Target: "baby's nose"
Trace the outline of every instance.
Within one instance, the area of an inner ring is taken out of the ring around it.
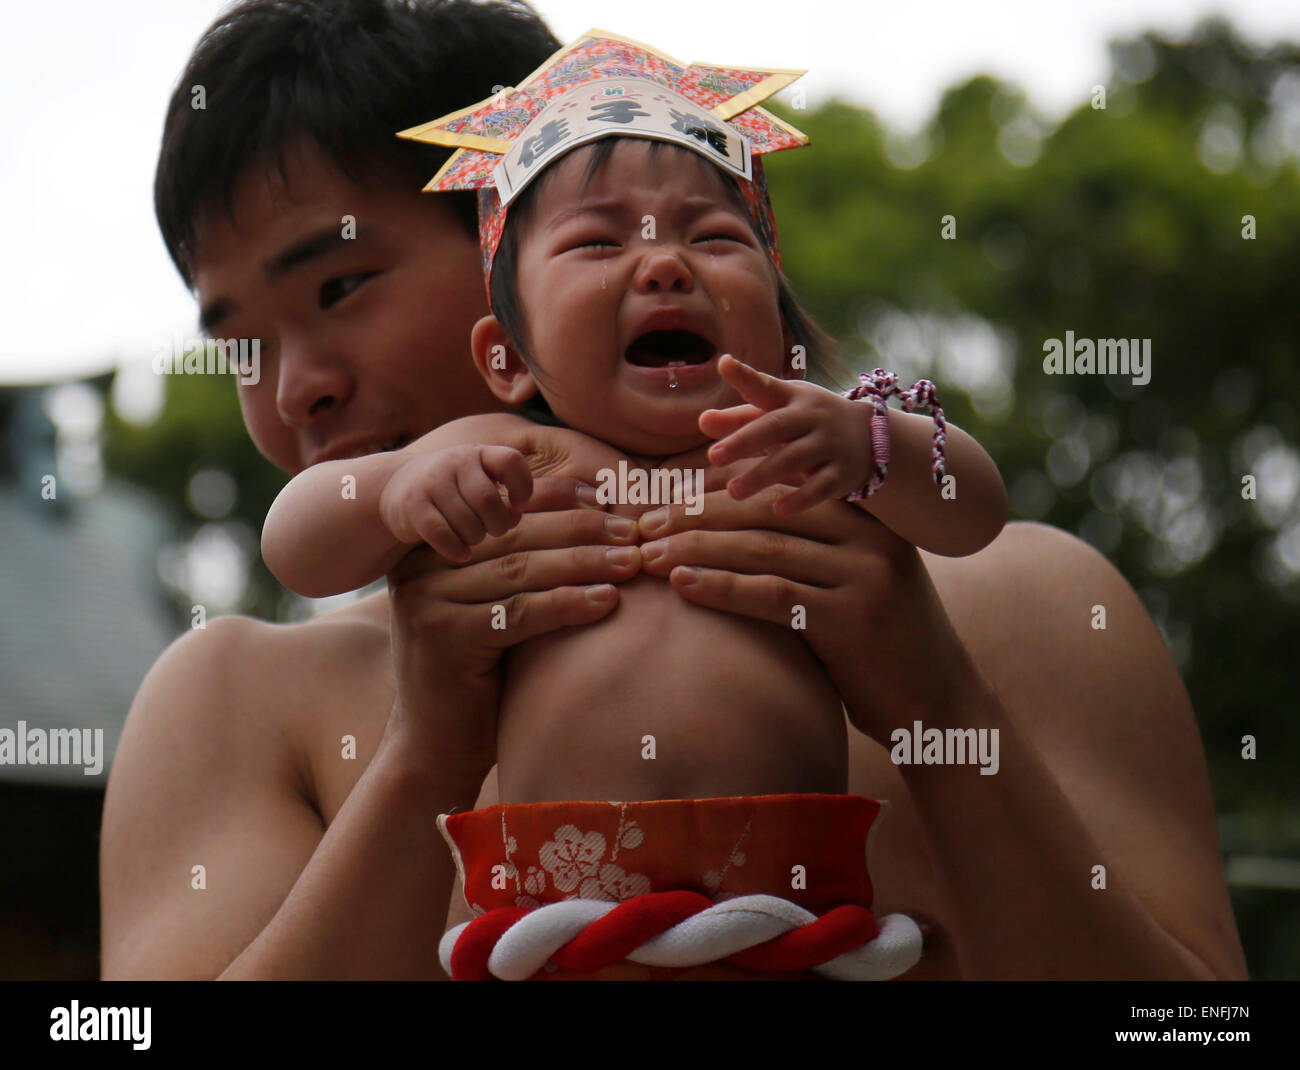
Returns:
[[[642,292],[668,291],[673,292],[690,292],[693,288],[693,277],[681,257],[675,253],[666,249],[656,249],[649,252],[644,256],[638,269],[636,279],[638,290]]]

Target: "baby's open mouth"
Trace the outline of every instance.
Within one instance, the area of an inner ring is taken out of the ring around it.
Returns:
[[[625,359],[633,365],[648,367],[659,367],[704,364],[715,355],[715,347],[706,339],[692,331],[674,329],[649,331],[637,338],[626,350]]]

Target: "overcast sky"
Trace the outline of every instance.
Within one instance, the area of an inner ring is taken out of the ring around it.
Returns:
[[[0,143],[5,147],[0,182],[3,240],[0,273],[4,329],[0,337],[0,383],[47,381],[103,371],[127,357],[148,357],[156,344],[194,328],[195,308],[165,254],[151,210],[152,175],[165,104],[193,44],[224,4],[210,0],[65,0],[56,4],[8,4],[0,42]],[[1107,0],[1005,0],[846,4],[841,0],[787,0],[712,5],[693,0],[600,3],[593,0],[542,0],[536,5],[563,42],[594,26],[643,40],[682,60],[808,68],[804,82],[810,107],[834,93],[868,105],[893,124],[913,128],[931,113],[942,90],[980,70],[1019,83],[1048,115],[1060,116],[1083,100],[1108,69],[1106,41],[1150,28],[1179,35],[1208,13],[1222,12],[1250,39],[1300,39],[1300,4],[1295,0]]]

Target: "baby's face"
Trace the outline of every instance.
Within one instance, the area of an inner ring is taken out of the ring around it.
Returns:
[[[696,424],[702,410],[738,404],[740,399],[717,375],[718,358],[726,352],[761,371],[780,377],[787,373],[789,348],[779,313],[776,276],[765,249],[752,232],[745,209],[719,170],[693,152],[660,145],[653,155],[645,139],[620,139],[589,185],[583,182],[591,149],[578,149],[553,166],[520,235],[517,287],[529,348],[538,370],[537,383],[552,410],[566,424],[633,454],[660,456],[685,451],[707,440]]]

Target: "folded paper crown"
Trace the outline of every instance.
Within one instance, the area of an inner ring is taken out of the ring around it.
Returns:
[[[801,70],[762,69],[682,63],[642,43],[594,28],[552,56],[517,87],[507,87],[477,104],[397,134],[401,137],[456,149],[425,191],[479,190],[480,239],[485,277],[490,290],[491,270],[510,203],[546,167],[572,149],[604,136],[633,136],[675,143],[696,152],[737,178],[757,228],[775,264],[780,265],[775,225],[759,155],[808,144],[807,136],[756,105],[804,74]]]

